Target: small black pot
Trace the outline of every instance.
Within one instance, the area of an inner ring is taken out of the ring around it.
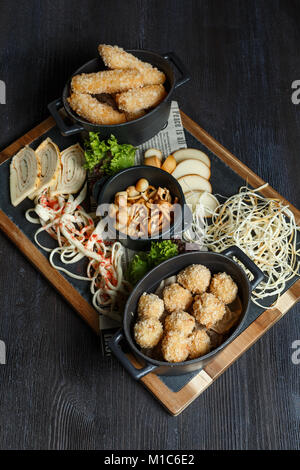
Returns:
[[[124,313],[123,324],[123,329],[118,332],[112,339],[110,343],[110,347],[112,351],[132,377],[137,380],[151,372],[160,375],[176,375],[185,374],[203,368],[206,364],[229,344],[239,333],[245,322],[248,313],[251,295],[252,290],[264,279],[264,275],[260,269],[238,247],[233,246],[225,250],[222,254],[210,252],[189,252],[179,255],[164,262],[156,267],[146,274],[133,290],[126,304]],[[162,280],[177,273],[181,270],[190,265],[196,263],[202,264],[208,267],[213,274],[220,272],[225,272],[231,276],[238,286],[238,292],[242,305],[242,310],[239,323],[227,340],[218,347],[209,353],[199,358],[177,363],[171,363],[154,360],[143,354],[137,346],[133,338],[132,331],[135,320],[138,301],[143,292],[154,292],[157,288]],[[131,351],[144,367],[140,369],[135,368],[121,348],[121,340],[125,340]],[[250,283],[245,272],[239,264],[232,260],[229,256],[233,256],[240,260],[250,271],[254,277]]]
[[[56,99],[47,106],[61,132],[63,136],[68,136],[86,131],[99,132],[102,138],[107,139],[112,133],[120,143],[129,143],[136,146],[148,140],[158,133],[166,124],[169,117],[171,102],[171,98],[174,90],[188,81],[190,77],[181,61],[175,53],[171,52],[161,55],[150,51],[138,50],[127,50],[140,59],[151,64],[165,73],[167,79],[164,85],[168,94],[166,97],[159,105],[142,117],[136,120],[120,124],[112,125],[98,125],[90,123],[79,116],[71,109],[67,100],[70,95],[70,85],[72,77],[68,80],[63,91],[62,98]],[[92,73],[106,69],[105,65],[100,57],[91,60],[75,71],[72,76],[83,73]],[[70,125],[66,123],[58,111],[63,106],[68,116],[74,124]],[[175,80],[173,68],[171,64],[175,65],[181,76],[181,79]]]
[[[174,220],[168,229],[161,233],[148,238],[132,238],[122,235],[116,230],[109,238],[118,239],[126,247],[138,251],[150,249],[152,240],[157,240],[175,238],[179,238],[181,233],[189,228],[192,218],[191,213],[185,202],[184,194],[180,185],[176,179],[170,174],[165,171],[153,166],[138,165],[130,167],[119,172],[115,175],[111,177],[98,180],[93,187],[93,195],[98,205],[103,204],[109,204],[113,202],[116,193],[125,190],[129,186],[134,186],[140,178],[146,178],[150,184],[156,187],[166,187],[170,192],[173,198],[178,197],[178,203],[181,207],[181,212]]]

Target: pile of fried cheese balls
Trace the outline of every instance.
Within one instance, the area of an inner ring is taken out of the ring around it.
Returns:
[[[232,303],[237,298],[238,288],[231,276],[224,272],[213,275],[207,267],[199,264],[193,264],[180,271],[175,282],[163,288],[162,298],[152,293],[143,293],[138,302],[138,319],[134,326],[134,337],[136,342],[145,354],[156,359],[173,363],[180,362],[190,359],[195,359],[208,353],[211,349],[210,329],[220,322],[226,313],[227,305]]]

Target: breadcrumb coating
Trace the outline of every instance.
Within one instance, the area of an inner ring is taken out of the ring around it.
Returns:
[[[170,313],[177,311],[185,311],[189,308],[192,303],[193,298],[191,294],[188,290],[176,283],[170,285],[165,287],[163,291],[163,299],[166,310]]]
[[[195,331],[194,331],[189,338],[190,339],[189,350],[189,359],[193,359],[197,358],[206,354],[210,351],[211,343],[210,338],[204,329],[200,329]]]
[[[143,82],[141,73],[137,70],[107,70],[89,74],[83,73],[72,78],[71,86],[73,91],[77,93],[83,93],[96,94],[107,93],[112,94],[117,93],[142,86]]]
[[[214,294],[210,293],[204,293],[198,296],[197,296],[193,304],[193,314],[198,322],[203,325],[207,328],[211,328],[217,322],[222,319],[225,314],[225,304],[218,298]]]
[[[190,291],[194,294],[200,294],[206,291],[209,285],[211,278],[211,274],[208,268],[202,265],[198,264],[194,264],[187,267],[180,272],[177,277],[177,282]]]
[[[127,122],[135,120],[145,115],[146,114],[145,110],[142,109],[134,113],[126,113],[125,111],[126,120]]]
[[[187,336],[191,334],[195,326],[195,318],[187,312],[181,311],[171,313],[171,314],[166,317],[164,325],[165,331],[175,331],[185,336]]]
[[[150,85],[144,87],[130,90],[116,95],[115,99],[119,109],[124,111],[128,113],[135,113],[142,110],[157,106],[165,97],[167,94],[163,85]]]
[[[138,318],[151,318],[160,319],[164,311],[164,304],[163,300],[156,295],[152,293],[148,294],[149,293],[143,293],[139,300],[138,305]]]
[[[98,45],[98,51],[102,58],[104,63],[108,68],[113,69],[136,69],[142,74],[144,86],[149,85],[163,84],[165,82],[166,78],[165,74],[154,67],[150,64],[142,61],[133,55],[125,51],[121,48],[117,46],[113,46],[102,44]]]
[[[164,359],[168,362],[172,362],[172,363],[185,361],[187,359],[189,352],[189,338],[185,337],[176,331],[167,332],[163,338],[161,348]]]
[[[163,327],[160,321],[154,318],[145,318],[138,321],[134,326],[134,335],[136,343],[142,348],[152,348],[156,346],[162,338],[163,334]]]
[[[226,304],[232,303],[236,298],[238,291],[238,287],[231,277],[231,276],[224,272],[220,273],[214,275],[211,282],[209,290],[216,296]]]
[[[225,314],[221,320],[215,324],[212,328],[216,333],[220,334],[224,334],[228,332],[239,320],[240,319],[241,311],[240,309],[236,309],[230,310],[228,306],[226,304],[225,309]]]
[[[102,124],[106,125],[117,124],[122,123],[126,121],[125,114],[113,109],[112,107],[104,103],[100,103],[97,99],[87,94],[76,93],[72,93],[70,97],[67,99],[72,109],[80,116],[90,122],[96,124]]]

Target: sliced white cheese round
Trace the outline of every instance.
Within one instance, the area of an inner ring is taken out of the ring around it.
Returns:
[[[196,191],[191,191],[184,193],[186,203],[189,205],[192,211],[199,202],[199,199],[203,191],[195,190]]]
[[[192,191],[184,194],[186,203],[188,204],[192,211],[195,211],[197,205],[201,205],[203,208],[203,217],[211,217],[216,208],[218,207],[219,203],[218,199],[213,195],[205,191]]]
[[[172,172],[172,176],[176,178],[177,179],[186,175],[194,174],[197,175],[201,176],[206,179],[209,180],[210,176],[211,173],[209,168],[206,164],[199,160],[193,159],[187,159],[177,164],[176,169]]]
[[[219,205],[219,202],[217,198],[212,194],[208,192],[205,191],[200,195],[199,202],[205,209],[205,217],[211,217],[213,212],[214,212]]]
[[[181,186],[184,193],[186,193],[190,191],[206,191],[210,193],[212,192],[212,188],[211,185],[208,180],[198,175],[191,174],[178,178],[178,181]]]
[[[189,148],[185,148],[187,149],[181,149],[174,152],[173,155],[176,160],[177,164],[184,160],[189,159],[197,159],[201,161],[207,165],[210,168],[211,165],[209,157],[203,152],[197,149]]]

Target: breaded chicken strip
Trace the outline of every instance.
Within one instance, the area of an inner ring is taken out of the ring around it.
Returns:
[[[98,46],[99,55],[100,54],[106,66],[112,69],[134,69],[138,70],[142,73],[143,77],[143,85],[149,85],[162,84],[165,82],[166,78],[165,74],[154,67],[150,64],[142,61],[133,55],[125,51],[117,46],[113,46],[102,44]]]
[[[112,94],[143,86],[143,79],[142,74],[137,70],[129,69],[127,70],[107,70],[94,73],[76,75],[72,79],[71,86],[73,91],[77,93],[86,93],[95,94],[108,93]]]
[[[125,114],[119,112],[115,110],[110,106],[104,103],[100,103],[97,99],[88,94],[72,93],[68,100],[71,107],[77,114],[91,123],[108,125],[121,123],[126,122]]]
[[[132,121],[137,119],[145,115],[146,114],[145,110],[140,110],[134,113],[125,113],[126,117],[126,121]]]
[[[140,110],[145,109],[156,106],[164,99],[167,94],[163,85],[151,85],[136,89],[131,90],[116,95],[116,102],[120,110],[122,110],[128,113],[135,113]]]

